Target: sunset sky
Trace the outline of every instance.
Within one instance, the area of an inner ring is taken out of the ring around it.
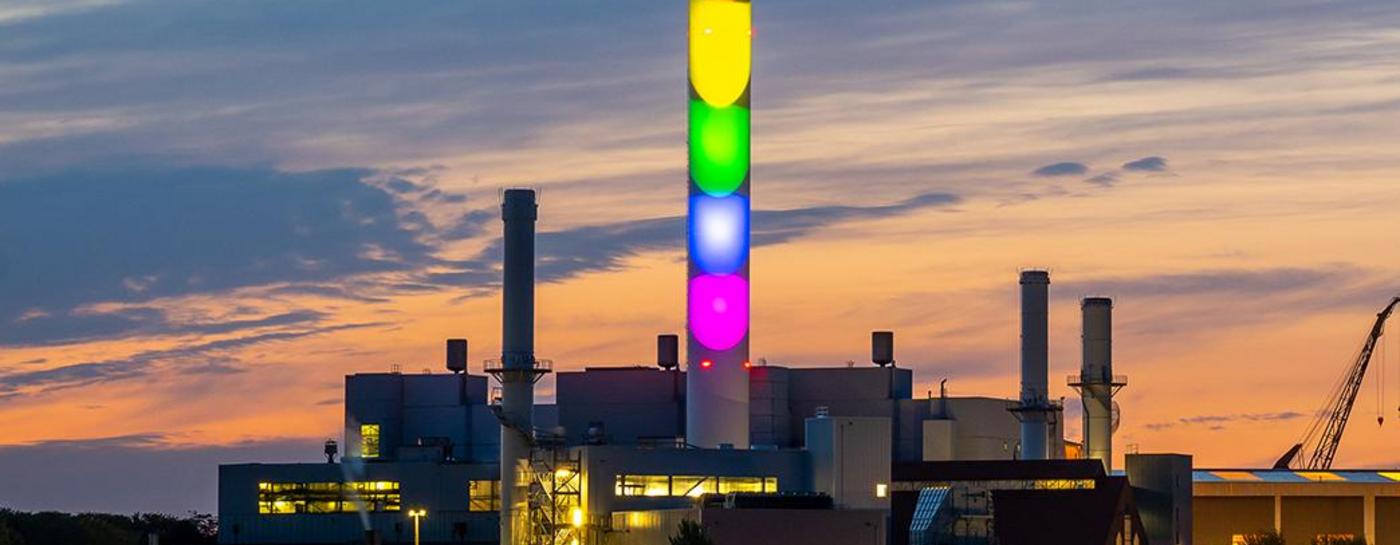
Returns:
[[[317,461],[322,440],[340,437],[345,373],[442,368],[443,338],[469,337],[473,371],[499,351],[499,190],[528,185],[541,190],[537,352],[560,369],[652,362],[655,334],[684,331],[685,9],[682,1],[250,1],[0,0],[0,484],[0,505],[24,509],[212,511],[218,462]],[[1051,390],[1068,399],[1068,439],[1079,439],[1078,404],[1063,378],[1079,369],[1079,297],[1104,294],[1116,298],[1115,370],[1129,376],[1116,443],[1148,452],[1191,452],[1198,466],[1266,466],[1296,441],[1357,350],[1376,313],[1400,288],[1400,9],[1394,0],[969,1],[754,0],[752,354],[773,364],[807,366],[868,362],[870,330],[894,329],[900,365],[915,369],[917,396],[948,377],[950,394],[1014,397],[1018,389],[1017,269],[1051,268]],[[1395,325],[1361,394],[1336,466],[1400,467],[1400,328]]]

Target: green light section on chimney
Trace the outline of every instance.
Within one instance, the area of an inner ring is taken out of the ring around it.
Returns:
[[[711,106],[702,100],[691,100],[689,117],[690,129],[689,155],[692,178],[700,190],[709,195],[719,197],[731,194],[741,186],[749,170],[750,152],[750,113],[748,109],[735,105],[720,107]]]

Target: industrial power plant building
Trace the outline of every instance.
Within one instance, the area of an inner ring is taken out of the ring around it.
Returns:
[[[1374,544],[1400,545],[1400,473],[1200,470],[1183,454],[1130,454],[1122,471],[1113,468],[1113,396],[1128,381],[1113,371],[1111,299],[1082,299],[1082,371],[1069,381],[1082,397],[1085,437],[1078,445],[1064,441],[1062,401],[1049,396],[1049,272],[1021,271],[1020,395],[1013,400],[982,397],[914,396],[914,372],[896,364],[893,332],[873,332],[871,364],[827,368],[754,362],[749,356],[751,3],[746,0],[689,0],[689,156],[685,335],[660,335],[655,365],[589,368],[558,373],[534,352],[536,192],[513,188],[503,192],[502,353],[471,372],[466,339],[447,341],[446,373],[371,373],[346,376],[342,441],[326,443],[326,463],[251,463],[219,467],[219,542],[229,544],[515,544],[544,545],[665,544],[687,520],[696,523],[717,544],[919,545],[954,544],[1233,545],[1258,532],[1279,531],[1293,543],[1359,536]],[[534,385],[548,373],[556,376],[555,404],[536,404]]]

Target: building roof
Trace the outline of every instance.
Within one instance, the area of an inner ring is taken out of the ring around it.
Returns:
[[[955,481],[1069,479],[1101,480],[1106,477],[1102,463],[1095,460],[991,460],[920,462],[894,463],[892,467],[892,480],[897,481]]]
[[[1400,470],[1336,470],[1332,471],[1235,469],[1198,469],[1193,472],[1193,483],[1295,483],[1318,482],[1338,483],[1383,484],[1400,483]]]

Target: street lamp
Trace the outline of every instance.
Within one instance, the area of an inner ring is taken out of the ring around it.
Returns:
[[[426,516],[426,509],[410,509],[408,512],[408,516],[412,517],[414,522],[413,532],[414,530],[414,545],[420,545],[420,519]]]

